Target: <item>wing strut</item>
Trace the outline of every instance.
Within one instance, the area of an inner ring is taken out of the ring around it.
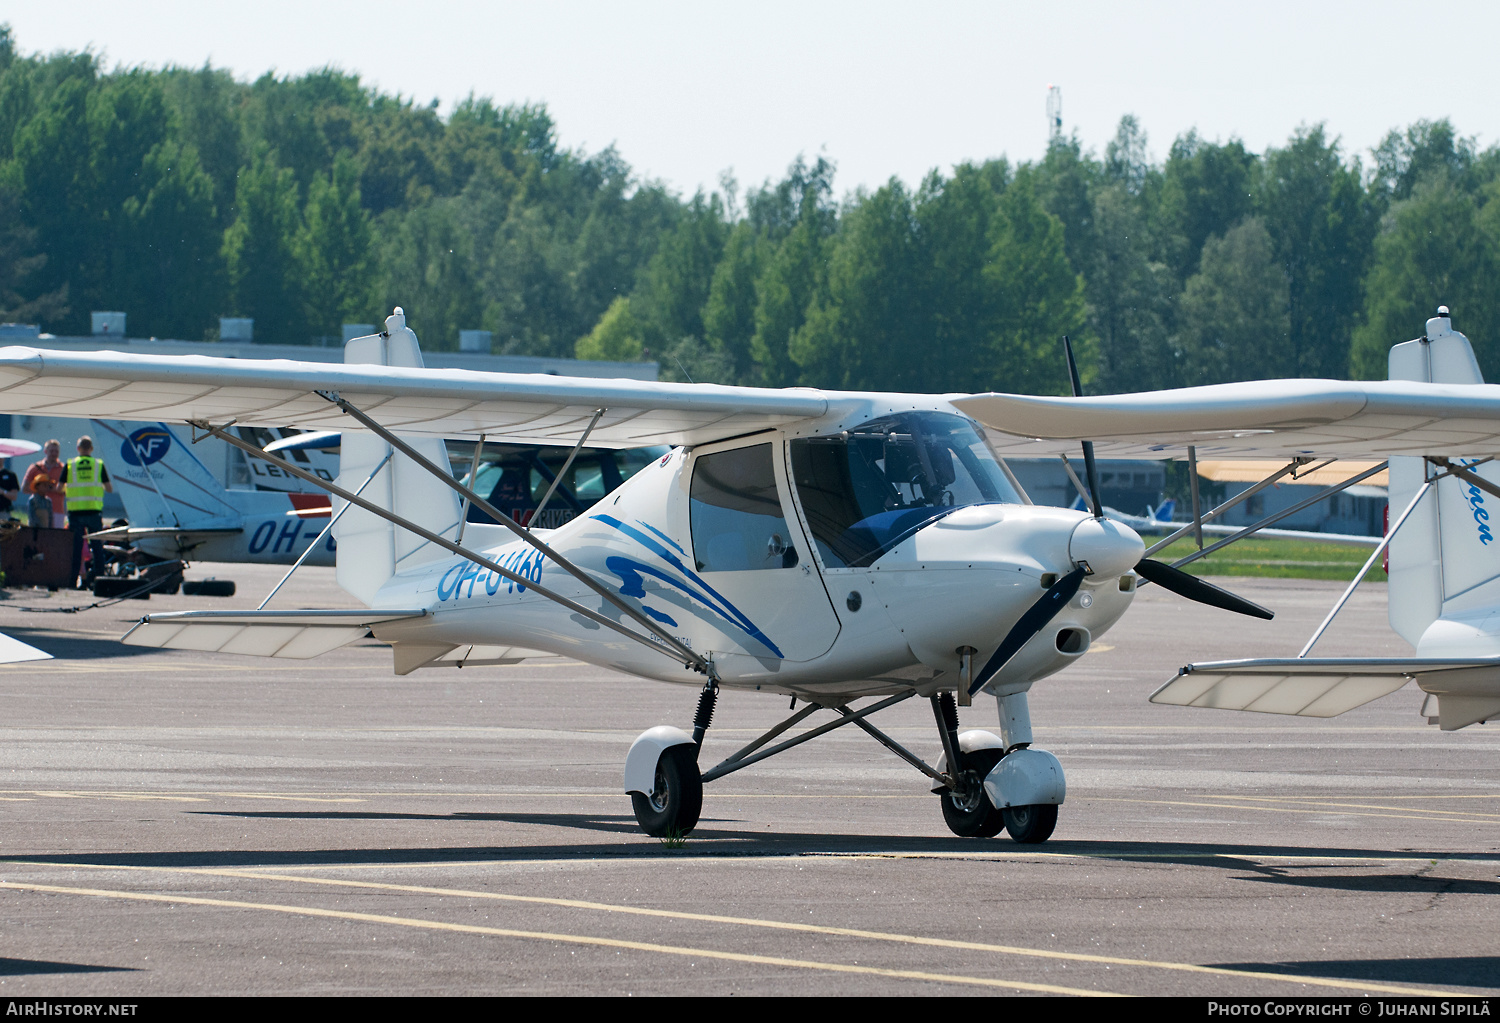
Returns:
[[[1340,483],[1323,489],[1311,496],[1281,511],[1272,514],[1221,540],[1172,563],[1174,569],[1203,557],[1265,528],[1332,495],[1340,492],[1386,469],[1389,462],[1382,461],[1374,466]]]
[[[647,630],[651,635],[659,635],[660,626],[560,554],[453,476],[439,468],[400,438],[335,392],[321,391],[314,392],[336,405],[382,439],[469,501],[471,505],[495,520]],[[658,645],[664,645],[674,651],[674,658],[711,677],[714,673],[710,663],[672,636],[663,636]],[[595,422],[604,413],[601,409],[595,415]],[[533,584],[528,584],[539,593],[543,592]]]
[[[1286,466],[1202,515],[1202,523],[1208,523],[1231,508],[1253,496],[1290,473],[1294,473],[1301,466],[1307,463],[1310,459],[1299,456],[1292,459]],[[1187,524],[1149,547],[1143,555],[1147,557],[1168,546],[1197,528],[1199,524],[1195,521]]]
[[[1392,523],[1384,536],[1334,606],[1297,656],[1299,659],[1305,658],[1342,608],[1420,501],[1436,483],[1432,480],[1427,480],[1421,487],[1398,518]]]
[[[298,569],[331,531],[351,505],[347,503],[337,513],[332,515],[330,520],[258,606],[256,610],[262,610]],[[394,455],[391,451],[383,458],[354,492],[354,496],[359,496],[378,475]]]
[[[554,477],[549,488],[528,521],[539,524],[541,514],[556,491],[565,475],[595,427],[607,410],[599,407],[561,468]]]
[[[711,664],[670,636],[657,640],[633,631],[611,618],[536,583],[473,551],[294,465],[202,420],[187,420],[191,425],[324,490],[474,563],[516,584],[693,669],[706,674],[712,674]],[[509,524],[542,553],[638,621],[644,617],[606,591],[578,568],[555,554],[549,546],[536,539],[486,502],[477,499],[472,502],[500,522]],[[440,473],[424,458],[417,456],[417,461],[446,482],[455,483],[450,474]],[[410,450],[397,439],[393,447]],[[657,635],[656,628],[647,621],[652,635]],[[377,426],[375,431],[389,437],[384,429]]]

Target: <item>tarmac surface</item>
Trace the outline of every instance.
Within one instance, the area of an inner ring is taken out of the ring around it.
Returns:
[[[55,654],[58,660],[0,666],[0,996],[123,996],[189,994],[1093,994],[1337,996],[1500,992],[1493,898],[1500,897],[1500,762],[1495,725],[1442,734],[1418,716],[1421,695],[1412,688],[1327,721],[1150,706],[1145,698],[1187,660],[1295,654],[1342,588],[1337,583],[1233,578],[1224,584],[1279,612],[1270,624],[1189,603],[1150,586],[1086,658],[1032,690],[1037,744],[1058,754],[1070,790],[1054,839],[1040,846],[951,837],[924,778],[852,727],[707,786],[702,824],[678,849],[639,833],[619,780],[629,742],[652,724],[690,722],[696,693],[553,657],[506,667],[391,674],[389,650],[370,640],[309,662],[142,650],[116,642],[140,613],[191,607],[254,607],[282,569],[200,565],[189,575],[237,579],[237,598],[154,597],[71,614],[27,612],[89,602],[86,595],[13,590],[0,604],[0,630]],[[1365,585],[1315,652],[1399,656],[1410,651],[1386,626],[1384,586]],[[727,692],[703,750],[711,764],[787,713],[781,699]],[[939,746],[928,707],[914,700],[876,716],[876,724],[934,760]],[[304,569],[271,606],[350,606],[327,570]],[[960,712],[964,727],[997,727],[992,700]]]

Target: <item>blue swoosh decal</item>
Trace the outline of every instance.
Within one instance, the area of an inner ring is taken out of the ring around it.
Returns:
[[[590,517],[616,529],[637,542],[678,570],[689,582],[672,576],[658,569],[621,556],[606,557],[606,566],[620,576],[624,594],[639,597],[645,596],[642,575],[649,575],[683,592],[747,633],[765,646],[779,659],[785,656],[773,642],[745,615],[729,601],[683,564],[681,560],[650,536],[635,527],[606,514],[597,514]]]

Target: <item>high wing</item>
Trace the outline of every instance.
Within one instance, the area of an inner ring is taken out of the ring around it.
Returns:
[[[76,353],[7,346],[0,349],[0,407],[9,413],[103,419],[237,422],[242,424],[343,430],[352,428],[348,416],[315,392],[332,390],[403,435],[503,437],[511,441],[571,445],[601,407],[606,410],[589,439],[600,447],[638,447],[659,444],[700,444],[823,415],[831,405],[823,392],[701,385],[351,364],[304,363],[285,360],[246,360],[199,356],[157,356],[111,352]]]
[[[1219,457],[1282,457],[1309,455],[1375,459],[1442,452],[1476,456],[1500,453],[1500,384],[1439,384],[1399,381],[1357,382],[1297,379],[1247,382],[1098,397],[1064,398],[991,393],[950,398],[954,405],[992,430],[989,436],[1000,454],[1021,457],[1073,452],[1080,441],[1091,440],[1100,454],[1112,457],[1165,457],[1195,445],[1200,459]]]

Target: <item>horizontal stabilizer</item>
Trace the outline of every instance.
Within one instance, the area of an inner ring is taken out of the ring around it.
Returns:
[[[423,617],[428,613],[421,609],[263,611],[199,611],[171,612],[146,616],[121,639],[124,644],[154,648],[233,653],[296,659],[312,658],[364,637],[372,626],[397,620]]]
[[[1427,674],[1486,667],[1500,669],[1500,660],[1464,659],[1291,658],[1287,659],[1256,659],[1189,664],[1150,697],[1151,703],[1327,718],[1339,715],[1386,695]]]
[[[182,544],[195,544],[206,540],[243,533],[243,529],[238,527],[207,528],[147,527],[117,526],[89,534],[90,538],[102,542],[132,545],[145,539],[170,539]]]

